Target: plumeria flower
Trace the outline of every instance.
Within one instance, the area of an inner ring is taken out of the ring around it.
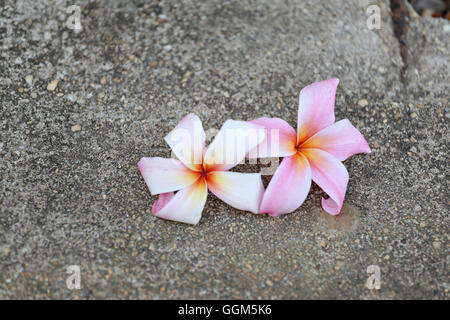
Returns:
[[[353,155],[359,153],[371,153],[370,147],[359,131],[346,119],[335,122],[334,108],[335,96],[339,80],[334,78],[314,83],[302,89],[299,98],[297,133],[286,121],[278,118],[259,118],[250,122],[265,127],[267,136],[256,152],[251,152],[249,157],[284,157],[265,191],[260,207],[260,213],[267,213],[273,216],[289,213],[298,208],[304,201],[310,189],[312,179],[325,192],[329,195],[328,199],[322,198],[322,208],[331,215],[338,215],[342,207],[349,177],[347,170],[341,162]]]
[[[240,173],[227,171],[242,161],[250,150],[254,148],[265,139],[264,129],[254,124],[243,121],[227,120],[209,147],[205,148],[205,134],[200,119],[194,114],[189,114],[183,118],[177,126],[164,138],[174,153],[179,160],[156,157],[150,158],[143,158],[138,162],[138,167],[152,195],[160,194],[152,208],[152,213],[161,218],[192,224],[197,224],[200,219],[207,197],[208,189],[219,198],[228,204],[239,209],[257,213],[264,190],[260,173]]]

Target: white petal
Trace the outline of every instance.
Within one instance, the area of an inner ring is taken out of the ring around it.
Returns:
[[[224,124],[212,143],[208,147],[204,157],[204,166],[207,171],[224,171],[228,170],[241,162],[249,151],[265,140],[265,131],[263,127],[245,121],[227,120]]]
[[[153,213],[160,218],[191,224],[197,224],[201,218],[201,214],[207,198],[207,187],[204,178],[199,178],[195,183],[177,192],[174,196],[170,195],[166,198],[159,200],[155,203]],[[161,197],[166,195],[160,195]]]
[[[206,178],[209,190],[215,194],[220,199],[230,205],[238,209],[258,213],[258,210],[261,199],[264,192],[264,187],[259,173],[244,173],[220,171],[209,172]]]
[[[194,183],[200,175],[200,172],[193,171],[186,167],[179,160],[167,158],[154,157],[152,158],[142,158],[138,163],[138,167],[152,195],[179,190]]]
[[[185,165],[193,170],[200,171],[202,170],[203,155],[203,151],[205,147],[205,133],[203,129],[201,121],[197,115],[191,113],[184,117],[174,129],[165,137],[165,141],[167,142],[178,159],[180,159]]]

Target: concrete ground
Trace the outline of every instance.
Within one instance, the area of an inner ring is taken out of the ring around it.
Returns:
[[[444,19],[422,18],[411,14],[406,42],[407,64],[401,57],[398,39],[394,36],[389,0],[220,1],[72,1],[81,7],[81,33],[67,27],[66,1],[20,1],[0,0],[0,180],[0,299],[77,299],[116,298],[161,299],[174,298],[201,299],[212,298],[277,299],[281,298],[408,299],[448,299],[449,282],[449,175],[450,23]],[[304,85],[331,77],[341,78],[336,100],[336,119],[348,118],[365,136],[373,151],[370,155],[357,155],[345,161],[350,177],[343,215],[331,218],[319,206],[323,192],[314,185],[305,203],[293,213],[276,218],[245,213],[232,208],[210,194],[199,225],[193,226],[161,220],[151,215],[152,198],[137,168],[137,161],[144,156],[171,156],[163,138],[187,112],[194,112],[202,119],[205,129],[218,129],[227,118],[247,120],[262,116],[281,117],[296,126],[298,92]],[[66,285],[66,266],[81,266],[81,290],[69,290]],[[381,29],[368,30],[366,9],[371,3],[380,6]],[[380,266],[381,289],[369,290],[366,286],[369,265]]]

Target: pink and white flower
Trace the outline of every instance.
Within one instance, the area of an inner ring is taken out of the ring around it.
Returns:
[[[243,160],[248,152],[255,147],[265,139],[263,131],[259,126],[243,121],[227,120],[209,147],[205,148],[205,134],[200,119],[194,114],[189,114],[182,119],[175,129],[164,138],[174,153],[179,160],[156,157],[150,158],[143,158],[138,162],[138,167],[152,195],[159,194],[159,198],[155,201],[151,212],[160,218],[192,224],[197,224],[200,219],[207,197],[208,189],[219,198],[228,204],[239,209],[257,213],[264,190],[260,173],[241,173],[228,171]]]
[[[359,131],[346,119],[335,122],[334,108],[335,96],[339,80],[334,78],[312,84],[302,89],[299,98],[299,103],[297,133],[285,120],[277,118],[259,118],[249,122],[265,127],[267,136],[265,141],[258,147],[258,151],[249,153],[249,157],[284,157],[266,189],[260,206],[259,213],[267,213],[273,216],[293,212],[303,203],[310,189],[311,179],[329,195],[328,199],[322,198],[322,208],[331,215],[337,215],[341,211],[349,178],[347,170],[341,162],[353,155],[359,153],[371,153],[370,147]]]

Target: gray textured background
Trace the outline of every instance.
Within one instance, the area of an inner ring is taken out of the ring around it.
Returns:
[[[391,23],[389,1],[327,0],[281,1],[72,1],[82,7],[82,32],[77,33],[65,27],[67,1],[0,1],[0,89],[1,108],[0,177],[0,298],[337,298],[448,298],[449,156],[448,139],[450,76],[450,23],[444,20],[412,16],[407,40],[409,57],[404,82],[400,76],[403,63]],[[281,117],[296,126],[298,92],[307,84],[335,76],[341,80],[336,99],[336,119],[348,118],[363,133],[373,150],[371,155],[357,155],[344,162],[350,175],[343,216],[330,218],[320,207],[321,190],[314,185],[305,203],[295,213],[275,218],[236,211],[210,194],[199,225],[193,226],[160,220],[151,215],[152,198],[135,164],[143,156],[170,156],[170,150],[162,139],[189,111],[201,116],[205,129],[218,128],[227,118],[247,120],[262,116]],[[67,290],[65,267],[72,264],[81,266],[81,291]],[[381,6],[382,29],[370,31],[366,26],[368,3]],[[369,291],[365,286],[369,264],[381,267],[381,289]],[[59,80],[54,91],[47,87],[53,80]]]

